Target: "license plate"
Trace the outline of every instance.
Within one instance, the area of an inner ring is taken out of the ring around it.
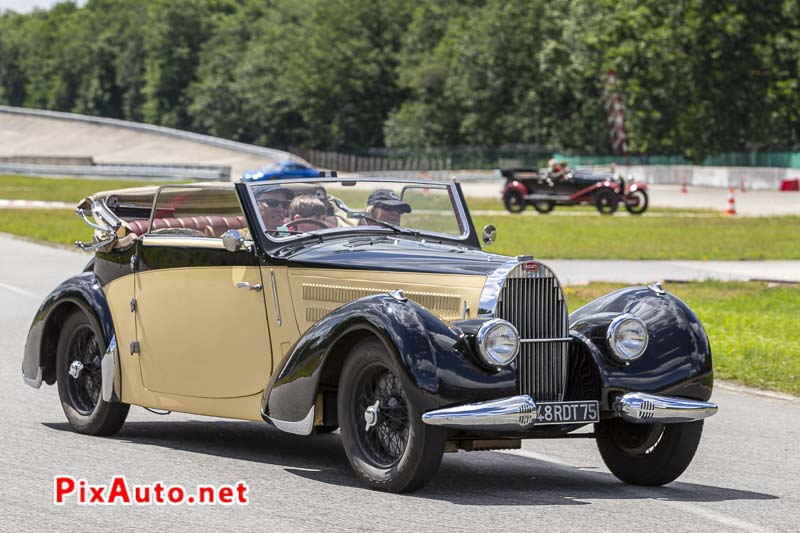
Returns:
[[[570,402],[537,402],[537,425],[592,423],[599,422],[599,401],[572,401]]]

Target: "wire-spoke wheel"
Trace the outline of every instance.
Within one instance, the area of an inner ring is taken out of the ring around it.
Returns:
[[[671,482],[681,475],[691,462],[698,446],[702,433],[703,421],[668,424],[632,424],[619,419],[610,419],[598,424],[597,446],[605,463],[615,476],[626,483],[638,485],[663,485]]]
[[[102,372],[103,342],[99,326],[82,312],[74,312],[65,320],[59,336],[57,350],[57,380],[59,394],[64,412],[71,426],[78,432],[96,435],[110,435],[116,433],[125,421],[129,408],[128,404],[107,402],[102,399]]]
[[[444,449],[446,434],[441,428],[426,426],[421,419],[421,415],[410,402],[387,349],[379,339],[372,337],[362,341],[353,348],[345,362],[339,382],[338,399],[338,414],[345,451],[356,474],[373,488],[393,492],[404,492],[418,489],[428,482],[438,469]]]

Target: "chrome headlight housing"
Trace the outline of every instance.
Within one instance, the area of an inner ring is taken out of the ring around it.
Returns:
[[[640,318],[632,314],[622,314],[613,319],[610,324],[607,331],[607,340],[613,356],[618,361],[622,363],[627,364],[641,357],[645,351],[648,345],[649,337],[646,325]]]
[[[520,340],[517,329],[510,323],[501,319],[491,319],[481,325],[476,336],[477,351],[482,360],[487,364],[493,367],[504,366],[513,362],[519,351]]]

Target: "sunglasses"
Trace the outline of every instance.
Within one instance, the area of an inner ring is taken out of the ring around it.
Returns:
[[[264,204],[270,208],[274,208],[281,207],[287,210],[291,204],[291,200],[280,200],[272,198],[266,198],[259,201]]]

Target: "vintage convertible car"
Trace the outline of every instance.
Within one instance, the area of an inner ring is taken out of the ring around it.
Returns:
[[[594,205],[601,214],[614,214],[621,202],[628,212],[638,216],[646,211],[649,201],[646,183],[610,174],[602,174],[580,169],[567,169],[554,173],[546,169],[529,169],[517,168],[499,170],[500,175],[506,179],[502,195],[504,205],[509,212],[518,213],[524,210],[527,205],[532,205],[536,211],[545,214],[553,210],[556,205],[569,206],[584,204]]]
[[[481,251],[496,235],[491,225],[476,233],[460,184],[339,178],[165,186],[101,192],[82,200],[76,211],[95,231],[91,242],[75,244],[94,255],[83,272],[63,282],[44,300],[30,327],[22,367],[24,379],[31,387],[56,383],[66,418],[78,433],[110,436],[122,427],[130,406],[267,422],[279,430],[304,436],[339,430],[351,467],[372,489],[409,492],[422,486],[436,473],[444,452],[520,448],[522,439],[564,437],[596,439],[602,458],[616,476],[628,483],[654,485],[672,482],[687,468],[699,443],[704,419],[718,410],[709,400],[713,383],[711,351],[705,331],[693,311],[657,284],[627,288],[610,293],[568,315],[563,289],[552,269],[529,256],[508,257]]]

